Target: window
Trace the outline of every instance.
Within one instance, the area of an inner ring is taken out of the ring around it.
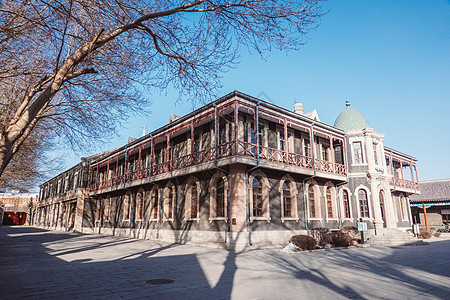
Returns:
[[[198,196],[196,183],[193,183],[191,187],[191,209],[190,218],[197,218],[198,212]]]
[[[137,194],[136,201],[136,219],[138,220],[142,220],[143,218],[144,211],[143,198],[142,192],[140,192]]]
[[[379,196],[379,200],[381,212],[381,216],[383,220],[385,218],[384,213],[385,215],[384,208],[384,195],[383,191],[380,191]]]
[[[150,201],[151,205],[150,218],[153,219],[157,219],[158,217],[158,191],[159,190],[155,189],[151,191],[151,196]]]
[[[400,196],[401,214],[402,220],[408,220],[408,210],[406,198],[402,195]]]
[[[107,199],[105,199],[104,215],[104,219],[105,221],[109,221],[110,217],[111,207],[111,199],[109,198]]]
[[[279,133],[279,150],[284,151],[285,149],[285,144],[284,133],[280,132]]]
[[[124,199],[123,208],[123,220],[129,220],[130,218],[130,211],[129,195],[126,195]]]
[[[224,217],[225,215],[225,199],[224,186],[224,182],[222,178],[219,178],[218,183],[217,181],[216,196],[216,217]]]
[[[326,189],[326,193],[327,209],[328,218],[333,218],[333,213],[332,198],[331,187],[327,187]]]
[[[366,191],[361,189],[358,194],[359,199],[360,213],[360,217],[364,218],[368,218],[369,216],[369,209],[368,204],[367,193]]]
[[[355,164],[359,164],[363,163],[362,147],[362,143],[360,142],[355,142],[353,143],[354,157],[354,162]]]
[[[316,218],[315,200],[314,186],[312,183],[308,188],[308,196],[310,217],[312,218]]]
[[[173,187],[169,187],[168,204],[168,216],[169,218],[173,218],[173,212],[174,194]]]
[[[258,176],[253,179],[252,188],[253,186],[253,216],[256,217],[262,217],[263,215],[263,191],[261,177]]]
[[[343,190],[343,200],[344,214],[345,218],[350,218],[350,211],[349,196],[347,191],[345,190]]]
[[[289,181],[285,181],[283,184],[283,203],[284,217],[292,217],[292,203],[290,187],[290,183]]]
[[[373,143],[374,159],[375,164],[378,165],[378,157],[377,148],[377,144],[375,143]]]

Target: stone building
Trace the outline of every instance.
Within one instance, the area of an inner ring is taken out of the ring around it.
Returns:
[[[302,105],[297,103],[293,112],[239,92],[235,91],[182,117],[171,117],[168,124],[119,148],[92,159],[84,165],[84,179],[77,188],[84,191],[76,201],[79,224],[75,229],[85,232],[110,234],[142,238],[158,239],[171,242],[211,245],[233,249],[255,248],[285,244],[293,234],[309,234],[310,229],[321,227],[336,229],[346,226],[354,226],[360,218],[369,224],[369,237],[410,228],[411,217],[408,213],[408,197],[419,191],[415,158],[383,146],[383,135],[375,132],[361,114],[349,106],[338,116],[334,127],[320,122],[317,112],[304,113]],[[49,183],[41,186],[41,208],[54,207],[59,200],[66,172],[51,180],[53,192],[51,200],[45,188]],[[53,226],[56,218],[41,218],[40,225]]]

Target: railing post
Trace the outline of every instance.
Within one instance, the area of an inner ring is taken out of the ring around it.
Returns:
[[[235,130],[234,134],[235,138],[235,155],[238,155],[238,131],[239,127],[238,116],[238,112],[239,106],[237,101],[235,101],[234,112],[234,122]]]
[[[336,167],[334,153],[333,136],[334,135],[330,135],[330,144],[331,160],[333,173],[334,175],[336,172]]]

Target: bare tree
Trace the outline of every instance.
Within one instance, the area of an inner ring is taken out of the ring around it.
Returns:
[[[169,85],[179,90],[180,97],[204,101],[211,98],[219,85],[220,74],[237,64],[238,49],[245,47],[261,55],[273,48],[284,50],[296,49],[303,45],[306,34],[316,26],[322,14],[321,0],[288,1],[264,0],[128,0],[5,0],[0,2],[0,89],[1,97],[0,144],[0,175],[39,123],[44,123],[46,127],[70,142],[87,140],[103,136],[112,130],[132,113],[145,110],[150,100],[142,96],[145,88],[165,90]],[[2,96],[9,93],[17,96],[11,98]]]

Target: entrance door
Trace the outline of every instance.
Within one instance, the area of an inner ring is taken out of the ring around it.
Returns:
[[[379,198],[380,207],[382,220],[383,220],[383,227],[387,227],[386,216],[385,212],[384,197],[384,192],[382,191],[380,191]]]

